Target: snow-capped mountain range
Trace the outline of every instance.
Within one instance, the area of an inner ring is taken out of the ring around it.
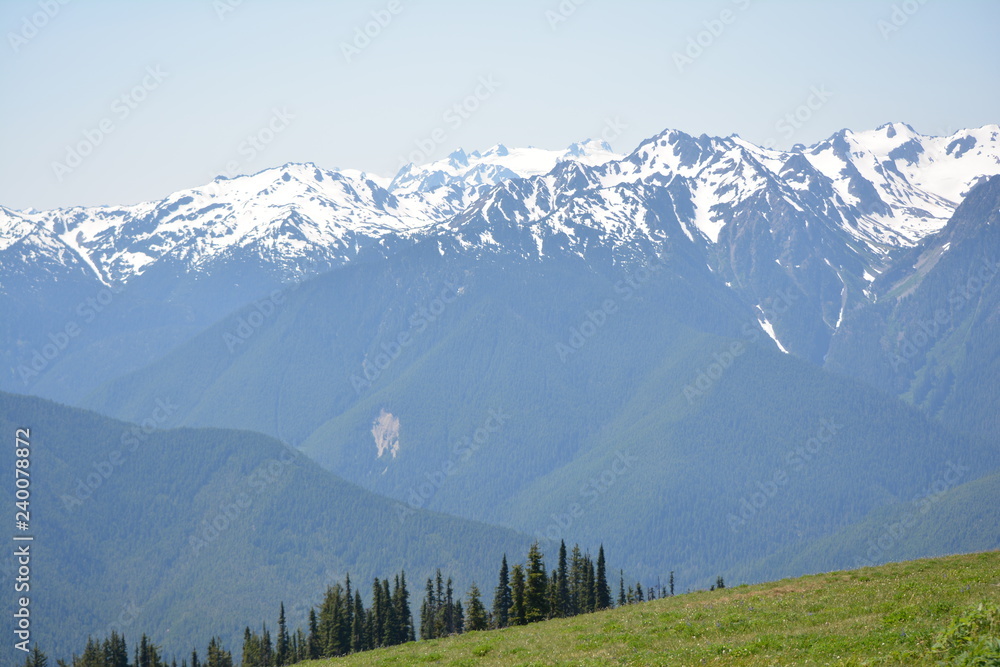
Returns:
[[[498,182],[543,174],[565,159],[592,165],[618,158],[607,144],[587,141],[561,152],[533,148],[509,149],[500,144],[483,153],[456,151],[442,160],[423,165],[407,165],[391,181],[355,170],[326,171],[313,164],[290,164],[231,179],[220,178],[205,186],[179,191],[161,200],[126,206],[77,207],[37,212],[0,208],[0,254],[4,266],[13,266],[15,257],[28,264],[52,264],[89,270],[105,284],[124,284],[158,263],[172,263],[187,271],[210,270],[214,261],[250,256],[283,272],[293,273],[306,257],[312,266],[333,266],[351,261],[361,249],[390,235],[409,239],[457,215]]]
[[[562,250],[583,256],[597,245],[626,256],[638,246],[683,236],[708,252],[731,245],[747,234],[746,226],[767,224],[773,243],[788,250],[790,237],[820,227],[827,243],[838,237],[848,256],[822,258],[843,268],[854,256],[858,273],[871,280],[880,260],[895,249],[909,247],[944,226],[968,190],[984,177],[1000,173],[1000,126],[990,125],[941,137],[921,135],[907,125],[895,122],[865,133],[843,130],[814,146],[785,151],[765,149],[739,138],[694,137],[672,129],[645,141],[628,155],[618,155],[604,142],[586,141],[562,151],[496,146],[482,153],[458,150],[440,161],[404,167],[390,180],[353,170],[328,171],[312,164],[290,164],[177,192],[161,200],[126,206],[77,207],[37,212],[0,209],[0,274],[33,266],[90,273],[106,284],[124,284],[159,264],[184,272],[210,272],[217,262],[251,259],[282,276],[300,274],[305,261],[322,268],[348,263],[367,247],[438,237],[441,252],[507,250],[540,256]]]

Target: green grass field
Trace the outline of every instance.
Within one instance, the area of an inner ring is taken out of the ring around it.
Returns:
[[[302,664],[314,667],[340,665],[621,665],[952,665],[1000,666],[1000,551],[908,562],[707,592],[697,592],[608,611],[495,631],[479,632]]]

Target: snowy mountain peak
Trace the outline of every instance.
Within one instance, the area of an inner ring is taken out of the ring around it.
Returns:
[[[157,263],[175,266],[177,271],[209,271],[214,263],[245,256],[280,273],[309,259],[329,267],[349,262],[367,247],[382,247],[390,237],[400,242],[461,229],[463,249],[489,235],[491,248],[502,246],[506,240],[539,255],[553,243],[578,255],[599,244],[621,249],[638,242],[652,243],[675,229],[697,245],[727,243],[745,224],[760,225],[771,235],[776,216],[792,216],[779,225],[787,234],[794,224],[807,228],[811,222],[839,229],[861,242],[850,252],[868,252],[874,258],[911,245],[942,227],[970,188],[982,178],[1000,173],[1000,128],[996,124],[957,132],[947,137],[923,136],[904,123],[891,123],[869,131],[842,130],[826,140],[793,152],[759,147],[734,135],[726,138],[690,135],[672,128],[646,140],[626,157],[616,154],[606,142],[588,139],[561,150],[494,146],[484,152],[457,150],[440,160],[403,166],[391,180],[353,169],[326,170],[310,162],[286,164],[176,192],[162,200],[120,207],[79,207],[50,211],[0,211],[0,250],[53,265],[77,262],[107,283],[125,283]],[[528,242],[516,235],[530,233]]]
[[[876,128],[875,133],[883,133],[887,139],[894,139],[901,134],[905,141],[920,136],[909,124],[898,122],[890,122]]]
[[[398,172],[388,188],[394,194],[424,192],[454,199],[460,192],[474,198],[465,200],[467,205],[492,186],[512,178],[524,178],[548,173],[561,161],[572,160],[591,165],[601,164],[619,158],[606,143],[589,141],[571,145],[565,152],[531,147],[511,149],[499,143],[484,152],[474,151],[469,154],[459,148],[446,158],[421,165],[407,165]]]
[[[909,247],[945,224],[968,188],[985,174],[1000,173],[996,141],[986,145],[979,136],[994,137],[991,130],[964,131],[948,138],[925,137],[905,123],[891,123],[870,131],[842,130],[826,141],[791,152],[761,148],[734,135],[727,138],[693,136],[671,128],[643,142],[628,156],[590,169],[581,161],[529,179],[528,184],[498,189],[460,220],[469,232],[500,239],[512,229],[531,229],[538,254],[554,242],[571,247],[585,239],[601,238],[603,244],[619,247],[648,219],[674,218],[691,242],[717,244],[723,241],[723,231],[730,226],[729,238],[740,233],[738,225],[759,223],[773,235],[775,226],[769,223],[781,208],[791,218],[781,224],[808,227],[810,220],[847,233],[867,249],[865,261],[877,263],[894,248]],[[625,223],[612,202],[619,201],[622,189],[627,189],[633,204],[623,207],[634,222]],[[639,235],[651,242],[655,236],[649,228]]]
[[[505,147],[502,143],[498,143],[486,151],[483,155],[484,158],[491,157],[495,157],[499,158],[508,156],[510,153],[506,146]]]
[[[665,174],[678,174],[688,177],[699,172],[704,165],[715,160],[718,156],[727,152],[739,145],[739,139],[710,137],[704,134],[696,137],[671,128],[641,143],[625,160],[636,166],[641,174],[661,176]]]
[[[468,166],[469,158],[465,151],[460,148],[450,154],[448,157],[451,162],[457,166]]]
[[[571,144],[564,153],[564,157],[585,158],[589,156],[604,154],[615,154],[608,141],[588,139],[587,140]]]

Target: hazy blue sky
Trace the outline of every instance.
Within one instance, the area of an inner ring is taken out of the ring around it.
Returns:
[[[457,147],[485,149],[496,143],[557,148],[606,133],[615,149],[626,153],[644,138],[670,127],[694,134],[740,135],[759,144],[771,139],[780,147],[817,141],[844,127],[867,129],[898,119],[927,134],[946,134],[960,128],[999,122],[1000,2],[939,0],[833,1],[729,0],[686,2],[639,0],[370,1],[182,0],[158,1],[2,0],[0,11],[5,43],[0,48],[3,105],[0,138],[0,204],[17,208],[136,202],[208,182],[218,173],[247,173],[291,161],[365,170],[390,177],[407,156],[441,158]],[[355,42],[356,32],[372,20],[381,11],[384,27],[372,23],[370,44]],[[701,53],[679,67],[676,57],[690,47],[689,39],[702,42]],[[800,121],[782,120],[798,110]]]

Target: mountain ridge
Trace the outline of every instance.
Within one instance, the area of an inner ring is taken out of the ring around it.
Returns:
[[[1000,127],[988,125],[942,137],[923,136],[901,122],[862,132],[843,130],[815,145],[788,152],[763,148],[735,136],[723,138],[691,135],[668,129],[646,140],[627,155],[616,155],[607,143],[587,140],[560,152],[534,148],[510,149],[500,144],[482,153],[457,150],[445,158],[422,165],[405,164],[391,180],[351,169],[325,170],[312,163],[291,163],[178,191],[162,199],[125,206],[75,207],[45,211],[21,211],[0,207],[0,260],[11,245],[38,237],[36,257],[54,257],[56,246],[74,253],[78,264],[106,284],[124,284],[157,263],[177,263],[187,271],[204,271],[228,255],[249,255],[261,260],[287,280],[307,257],[319,268],[332,267],[354,260],[360,250],[390,236],[407,239],[441,231],[439,226],[469,211],[479,198],[512,181],[550,176],[568,162],[579,166],[578,175],[606,189],[638,181],[667,188],[677,178],[687,190],[687,212],[678,216],[682,230],[691,240],[698,234],[714,245],[728,222],[723,214],[771,180],[790,179],[782,194],[795,208],[804,206],[796,194],[812,188],[841,226],[869,247],[908,247],[941,228],[976,178],[1000,171]],[[942,175],[943,170],[952,172],[961,164],[960,177]],[[805,203],[813,214],[831,213],[821,211]]]

